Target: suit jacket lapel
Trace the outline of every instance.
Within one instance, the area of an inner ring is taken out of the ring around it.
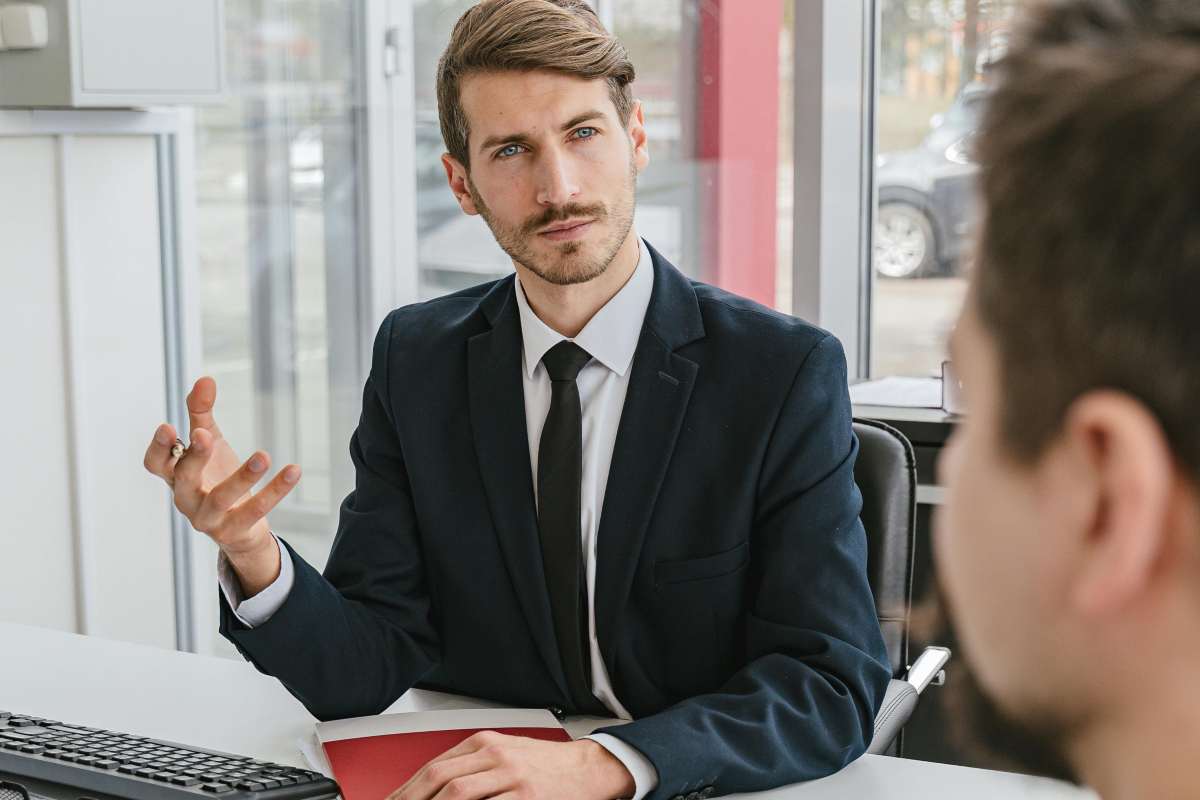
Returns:
[[[555,637],[540,548],[528,446],[521,369],[522,342],[519,318],[512,279],[497,284],[479,306],[493,327],[468,341],[468,386],[471,423],[480,470],[493,521],[513,584],[538,648],[554,680],[566,697],[567,688]]]
[[[632,366],[629,384],[613,452],[598,535],[596,591],[595,597],[597,634],[604,660],[611,673],[615,672],[615,646],[620,637],[619,622],[631,585],[655,503],[676,443],[698,370],[697,364],[674,351],[705,335],[696,294],[689,281],[659,254],[650,247],[654,268],[654,287]]]

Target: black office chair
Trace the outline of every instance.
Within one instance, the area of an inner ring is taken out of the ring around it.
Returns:
[[[911,444],[901,432],[879,421],[854,419],[853,428],[859,442],[859,451],[855,467],[855,479],[863,498],[861,517],[867,535],[868,549],[868,574],[893,675],[875,723],[873,740],[867,751],[874,754],[901,754],[899,734],[915,709],[920,695],[930,683],[944,680],[943,669],[951,654],[947,648],[928,646],[913,665],[908,667],[909,623],[913,577],[917,482],[915,456]]]

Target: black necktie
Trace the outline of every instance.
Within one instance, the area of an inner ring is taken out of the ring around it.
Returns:
[[[542,359],[551,380],[551,405],[540,437],[538,463],[538,524],[546,578],[555,632],[571,697],[577,713],[605,713],[592,693],[586,642],[586,585],[581,537],[582,423],[582,412],[576,377],[592,356],[572,342],[562,341],[546,352]]]

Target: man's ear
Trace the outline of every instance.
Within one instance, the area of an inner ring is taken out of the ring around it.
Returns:
[[[635,165],[639,174],[644,171],[649,162],[648,141],[645,126],[643,105],[640,100],[635,100],[631,111],[627,129],[633,148]]]
[[[464,213],[475,216],[479,213],[468,187],[469,175],[467,169],[449,153],[444,153],[441,158],[446,173],[449,186]]]
[[[1078,548],[1082,556],[1073,577],[1072,597],[1078,611],[1086,616],[1111,612],[1138,600],[1158,573],[1162,560],[1172,552],[1171,506],[1177,470],[1166,436],[1154,415],[1142,403],[1127,394],[1111,390],[1086,393],[1072,404],[1064,419],[1063,436],[1079,467],[1094,483],[1091,506]]]

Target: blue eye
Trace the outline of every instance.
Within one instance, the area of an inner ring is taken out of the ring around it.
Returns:
[[[598,133],[597,129],[590,127],[579,128],[576,132],[577,138],[584,139],[593,138]]]
[[[511,144],[502,149],[496,153],[497,157],[502,158],[508,158],[517,155],[520,151],[521,145]]]

